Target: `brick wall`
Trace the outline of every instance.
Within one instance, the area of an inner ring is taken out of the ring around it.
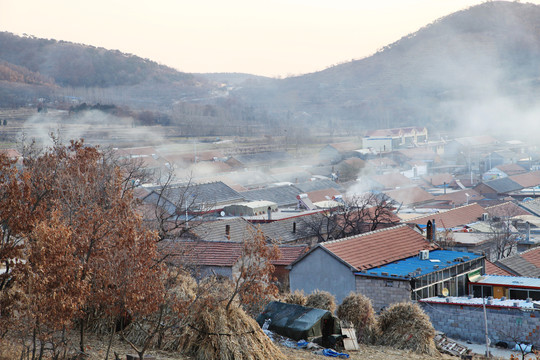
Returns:
[[[450,337],[480,343],[485,343],[485,338],[484,315],[482,306],[477,306],[459,305],[440,303],[428,303],[420,301],[419,303],[426,313],[430,316],[432,324],[436,330],[443,332]],[[488,326],[488,336],[492,344],[502,341],[513,347],[517,341],[532,344],[536,346],[540,346],[540,312],[537,310],[525,310],[518,308],[506,308],[486,307],[487,320]]]
[[[383,307],[387,307],[394,303],[411,301],[411,287],[409,281],[390,280],[364,276],[356,276],[356,292],[360,293],[370,298],[372,302],[374,310],[378,313]]]

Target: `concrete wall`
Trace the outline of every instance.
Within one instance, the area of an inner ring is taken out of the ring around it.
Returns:
[[[485,343],[485,338],[484,315],[482,306],[474,306],[431,303],[418,302],[424,310],[430,316],[432,324],[436,330],[444,332],[449,337],[481,343]],[[540,312],[536,310],[532,311],[527,311],[517,308],[494,308],[486,307],[488,327],[488,336],[492,344],[502,341],[513,347],[517,341],[525,343],[531,343],[536,346],[540,345]]]
[[[387,307],[393,303],[411,301],[411,287],[409,281],[403,281],[384,279],[362,276],[356,276],[356,292],[363,294],[371,299],[374,310],[378,313],[383,307]]]
[[[327,291],[334,295],[338,304],[351,292],[355,290],[355,281],[353,271],[347,266],[321,248],[317,248],[293,266],[289,273],[290,287],[290,291],[303,290],[307,295],[317,289]]]

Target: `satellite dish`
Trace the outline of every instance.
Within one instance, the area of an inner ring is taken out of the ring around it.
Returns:
[[[449,295],[449,290],[447,288],[443,288],[442,291],[442,295],[446,297],[447,296]]]
[[[220,214],[221,217],[224,217],[225,216],[225,212],[223,211],[221,211]]]

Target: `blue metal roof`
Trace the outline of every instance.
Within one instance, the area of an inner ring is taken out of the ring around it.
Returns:
[[[421,276],[468,261],[482,257],[483,256],[472,253],[444,250],[435,250],[429,252],[429,259],[423,260],[416,256],[401,260],[376,268],[367,270],[364,272],[357,272],[356,275],[369,276],[373,276],[400,279],[409,279]]]

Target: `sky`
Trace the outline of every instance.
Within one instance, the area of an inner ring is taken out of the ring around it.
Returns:
[[[132,54],[190,73],[238,72],[275,77],[285,77],[319,71],[334,65],[369,56],[381,48],[415,31],[441,17],[483,2],[468,0],[219,0],[96,0],[88,1],[66,0],[0,0],[0,31],[7,31],[20,35],[27,34],[42,38],[61,40],[90,45]]]

